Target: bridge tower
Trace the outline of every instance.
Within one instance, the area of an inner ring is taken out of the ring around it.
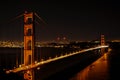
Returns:
[[[34,47],[35,43],[34,40],[34,29],[35,31],[34,26],[34,13],[33,12],[29,12],[25,11],[24,16],[24,66],[30,65],[34,64]],[[24,72],[24,76],[25,80],[34,80],[34,71],[32,70],[28,70]]]
[[[101,46],[104,46],[105,44],[105,39],[103,33],[101,36]],[[103,54],[105,50],[105,48],[101,48],[101,53]]]

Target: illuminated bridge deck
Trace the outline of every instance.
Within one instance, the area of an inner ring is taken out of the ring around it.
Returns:
[[[110,47],[106,45],[104,46],[99,46],[91,48],[85,49],[75,52],[63,55],[62,55],[58,57],[56,56],[55,58],[51,58],[43,61],[37,62],[31,65],[23,66],[10,70],[6,71],[6,73],[14,72],[14,73],[27,70],[31,69],[36,68],[44,64],[46,64],[57,60],[65,58],[71,56],[82,53],[89,51],[95,50],[98,49]]]

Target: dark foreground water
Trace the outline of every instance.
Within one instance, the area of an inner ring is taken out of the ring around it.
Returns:
[[[71,76],[70,80],[109,80],[110,79],[109,66],[110,68],[108,61],[108,57],[109,53],[105,53],[105,54],[94,62],[88,66],[86,67],[82,70],[77,73],[72,77]]]
[[[76,73],[67,80],[120,80],[120,73],[119,75],[120,71],[120,51],[113,50],[113,51],[107,53],[97,60],[88,66],[86,67],[82,70]]]
[[[70,68],[58,73],[59,74],[56,74],[46,79],[49,80],[120,80],[120,73],[119,75],[120,71],[120,43],[115,43],[110,46],[111,49],[112,50],[106,53],[101,57],[87,66],[83,68],[81,68],[81,64],[78,64]]]
[[[89,65],[84,65],[84,66],[80,63],[73,65],[70,67],[63,69],[55,74],[51,75],[50,76],[43,79],[36,78],[38,79],[35,80],[120,80],[120,74],[119,76],[120,68],[120,43],[114,43],[116,44],[112,44],[110,47],[112,50],[111,51],[104,54],[104,56],[103,56],[98,59],[93,61],[94,62],[89,63]],[[3,70],[8,68],[12,68],[18,64],[22,62],[19,58],[21,58],[20,55],[21,57],[22,50],[18,49],[10,49],[12,48],[8,49],[3,48],[1,49],[0,50],[0,66],[1,64],[0,69],[0,80],[23,80],[23,77],[21,75],[17,74],[3,75],[5,74]],[[43,48],[42,50],[39,51],[46,53],[44,54],[42,54],[38,59],[42,57],[43,58],[45,59],[49,57],[45,56],[47,54],[48,54],[46,50],[44,52]],[[55,49],[55,50],[54,52],[58,52],[62,50],[60,49]],[[47,50],[52,53],[52,52],[54,49],[49,49]],[[53,71],[57,69],[57,67],[54,67]],[[38,73],[37,76],[41,76],[42,75]],[[74,51],[74,49],[70,49],[70,51]],[[53,53],[58,55],[60,54],[58,53]],[[64,50],[63,51],[63,52],[67,50],[66,49]],[[62,65],[64,64],[60,63],[62,67]],[[17,55],[17,57],[18,58],[13,58],[16,57]],[[90,62],[90,61],[91,60],[87,61]],[[15,53],[20,53],[18,54]],[[61,51],[60,53],[62,53]],[[7,57],[6,55],[7,53]],[[59,66],[58,64],[57,66]],[[54,55],[53,56],[54,58]]]

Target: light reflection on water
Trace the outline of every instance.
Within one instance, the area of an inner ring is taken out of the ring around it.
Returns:
[[[109,71],[108,68],[109,70],[108,66],[109,68],[108,61],[107,57],[109,53],[105,53],[103,56],[88,66],[78,73],[71,78],[70,80],[109,80]]]

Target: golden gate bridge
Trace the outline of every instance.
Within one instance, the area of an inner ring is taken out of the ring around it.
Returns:
[[[35,25],[34,27],[35,20],[35,16],[36,16],[45,23],[42,19],[43,18],[40,18],[37,14],[33,12],[29,12],[25,11],[26,12],[22,15],[21,15],[17,17],[24,16],[24,63],[20,65],[23,65],[21,66],[16,68],[10,69],[12,70],[7,70],[6,73],[8,74],[12,72],[15,73],[23,71],[24,73],[24,79],[27,80],[34,80],[35,75],[34,74],[34,70],[32,69],[37,68],[42,65],[58,60],[68,57],[78,54],[83,54],[85,52],[94,50],[101,49],[101,53],[103,53],[105,48],[110,47],[107,45],[105,45],[105,42],[104,35],[101,35],[101,44],[97,46],[86,49],[81,50],[67,54],[63,55],[57,57],[57,56],[53,58],[50,58],[46,60],[43,60],[39,62],[35,62],[34,56],[35,52],[34,53],[35,47]]]

